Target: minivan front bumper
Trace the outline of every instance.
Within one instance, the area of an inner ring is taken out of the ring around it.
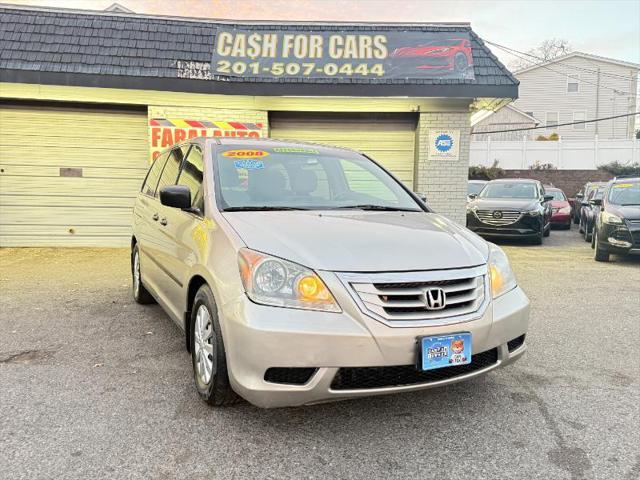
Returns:
[[[251,403],[264,408],[304,405],[348,398],[417,390],[449,384],[477,376],[516,360],[525,352],[524,335],[527,331],[529,318],[529,300],[519,287],[492,301],[479,318],[466,322],[435,326],[391,327],[363,313],[335,275],[324,273],[323,278],[343,309],[340,314],[256,305],[244,295],[223,306],[220,311],[231,384],[235,391]],[[448,367],[432,371],[436,375],[425,375],[417,369],[418,348],[417,339],[424,336],[458,333],[470,332],[472,336],[472,362],[468,368]],[[389,381],[359,382],[361,377],[378,379],[386,375]]]

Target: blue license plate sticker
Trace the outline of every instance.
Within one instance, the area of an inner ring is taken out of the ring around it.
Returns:
[[[471,362],[471,352],[472,342],[471,333],[458,333],[458,334],[424,337],[421,338],[421,366],[422,370],[429,370],[452,366],[468,364]]]

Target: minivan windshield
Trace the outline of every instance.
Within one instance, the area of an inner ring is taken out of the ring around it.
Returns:
[[[380,167],[367,158],[354,152],[337,153],[312,146],[277,146],[248,143],[222,146],[213,151],[214,169],[218,206],[222,211],[265,210],[328,210],[339,209],[423,211],[421,207],[403,187]]]
[[[533,199],[537,198],[537,189],[535,183],[512,182],[514,183],[501,182],[497,183],[488,183],[478,196],[481,198],[506,198],[529,199]]]
[[[623,206],[635,206],[640,205],[640,182],[630,182],[626,183],[621,183],[613,184],[610,189],[608,199],[610,203]]]

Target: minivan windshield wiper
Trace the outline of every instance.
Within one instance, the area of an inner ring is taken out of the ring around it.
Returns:
[[[355,205],[347,205],[335,207],[332,207],[332,209],[357,209],[362,210],[385,211],[401,211],[416,212],[420,212],[423,210],[416,209],[388,206],[379,205],[371,204],[359,204]]]
[[[282,206],[236,206],[232,207],[228,207],[222,210],[224,212],[229,212],[252,211],[268,211],[303,210],[310,210],[307,208],[298,207]]]

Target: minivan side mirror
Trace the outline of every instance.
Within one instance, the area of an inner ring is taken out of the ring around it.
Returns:
[[[179,209],[186,210],[191,208],[191,193],[189,187],[182,185],[173,185],[160,188],[160,201],[162,205]]]
[[[550,201],[554,199],[554,196],[552,195],[544,195],[544,197],[543,197],[545,202],[546,202]]]
[[[602,204],[602,199],[597,198],[593,198],[595,199],[590,200],[590,203],[595,206],[601,206]]]
[[[472,194],[468,194],[468,198],[471,200],[477,199],[478,195],[477,193],[470,193]]]

